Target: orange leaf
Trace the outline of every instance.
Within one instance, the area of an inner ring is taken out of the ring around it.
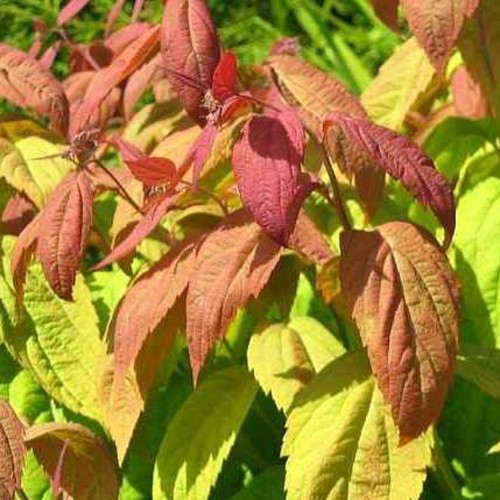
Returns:
[[[341,234],[341,251],[340,274],[342,290],[348,302],[364,343],[367,347],[371,365],[385,399],[400,430],[400,439],[403,443],[416,437],[438,419],[444,404],[445,396],[453,377],[458,345],[458,307],[459,297],[457,283],[445,255],[428,233],[408,223],[394,222],[382,225],[372,232],[348,231]]]

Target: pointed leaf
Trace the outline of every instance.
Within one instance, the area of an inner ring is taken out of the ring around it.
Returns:
[[[180,167],[180,173],[186,172],[191,163],[193,163],[193,184],[197,185],[202,169],[210,155],[216,139],[218,131],[216,126],[212,124],[206,124],[203,128],[201,133],[196,140],[190,149],[186,158]]]
[[[329,365],[300,393],[287,421],[287,426],[282,453],[288,456],[286,467],[286,486],[288,500],[297,500],[307,498],[337,500],[367,498],[374,500],[394,500],[420,498],[426,474],[425,469],[432,465],[432,456],[429,440],[426,435],[404,446],[399,446],[397,431],[365,362],[360,352],[346,354]]]
[[[352,314],[368,352],[371,364],[385,399],[390,406],[399,429],[402,443],[415,438],[440,416],[447,390],[452,380],[458,346],[458,285],[444,254],[428,234],[407,223],[394,222],[380,226],[374,232],[350,231],[342,233],[340,272],[342,289],[352,310]]]
[[[101,269],[121,259],[131,253],[138,244],[150,234],[151,234],[174,203],[177,198],[175,194],[165,196],[154,203],[149,209],[140,221],[124,239],[94,268],[96,270]]]
[[[407,114],[430,85],[434,75],[435,71],[427,56],[414,37],[412,37],[396,49],[393,55],[383,64],[375,78],[364,91],[360,100],[373,121],[379,124],[395,130],[401,131]]]
[[[87,90],[82,104],[80,110],[78,120],[79,128],[84,129],[88,122],[99,106],[114,87],[118,85],[128,77],[139,67],[145,62],[150,55],[154,53],[159,41],[159,27],[154,27],[144,33],[135,40],[126,48],[119,55],[109,66],[100,70],[92,80]]]
[[[396,32],[400,32],[399,27],[397,13],[400,0],[371,0],[371,3],[375,12],[380,19],[390,28]]]
[[[324,118],[332,111],[342,111],[357,116],[367,116],[358,100],[344,85],[330,76],[298,58],[288,55],[279,55],[270,58],[270,65],[276,76],[279,87],[287,101],[290,105],[298,107],[298,112],[308,128],[317,134],[321,134],[321,124]]]
[[[57,19],[57,26],[61,26],[69,21],[79,13],[91,0],[69,0],[65,6],[60,12]]]
[[[69,114],[68,103],[61,85],[43,66],[27,54],[5,44],[0,44],[0,97],[4,97],[17,106],[32,108],[37,114],[49,117],[52,127],[63,135],[67,133]]]
[[[23,465],[25,461],[26,449],[24,442],[24,427],[12,408],[6,401],[0,398],[0,498],[7,499],[14,498],[14,492],[20,489]]]
[[[238,212],[227,219],[219,228],[208,235],[201,246],[197,256],[195,270],[190,282],[187,297],[187,335],[193,378],[196,380],[207,355],[213,345],[224,336],[227,327],[239,308],[243,307],[250,298],[258,296],[279,261],[281,248],[267,236],[256,223],[249,222],[247,214],[243,212]]]
[[[276,405],[287,414],[298,392],[326,365],[345,352],[341,343],[318,321],[309,317],[294,317],[288,325],[280,323],[274,324],[251,337],[247,353],[248,365],[265,393],[271,393]]]
[[[163,16],[161,46],[162,54],[169,81],[178,95],[180,101],[190,116],[203,125],[206,112],[202,105],[202,101],[205,94],[212,86],[212,77],[220,57],[218,37],[205,0],[169,0],[166,4]]]
[[[339,127],[340,131],[346,138],[364,151],[372,160],[374,164],[398,181],[421,203],[425,206],[430,207],[444,227],[445,231],[444,247],[449,246],[455,227],[455,208],[452,190],[448,182],[436,169],[432,161],[422,152],[418,146],[405,137],[398,134],[389,129],[374,124],[366,120],[338,113],[331,113],[325,123],[327,134],[329,126]]]
[[[62,298],[66,300],[72,300],[72,291],[80,261],[84,254],[92,223],[92,212],[93,190],[91,182],[86,172],[80,171],[71,173],[55,190],[41,214],[40,224],[42,229],[38,235],[37,253],[41,261],[44,273],[53,290]]]
[[[118,480],[115,463],[111,455],[102,442],[84,427],[78,424],[62,423],[36,424],[26,432],[26,445],[33,450],[37,458],[51,479],[54,480],[58,471],[58,465],[61,460],[61,456],[64,451],[60,473],[60,487],[65,494],[77,499],[88,500],[98,498],[105,500],[116,500],[118,493]]]
[[[480,0],[465,0],[461,1],[451,0],[400,0],[405,11],[410,27],[420,44],[424,48],[437,71],[443,71],[458,38],[466,16],[470,16]]]
[[[153,499],[184,500],[196,500],[207,498],[228,455],[255,396],[257,387],[252,377],[243,368],[234,366],[211,374],[187,400],[169,424],[156,461],[153,488]]]
[[[301,172],[301,164],[303,159],[305,139],[301,124],[293,112],[284,112],[275,117],[258,116],[251,119],[243,129],[241,137],[234,147],[233,156],[233,167],[240,195],[244,203],[254,218],[273,239],[282,244],[286,244],[292,232],[302,203],[312,189],[312,184],[307,176]]]
[[[194,269],[197,240],[187,240],[172,250],[156,264],[138,279],[126,293],[115,314],[113,323],[115,364],[114,373],[114,384],[119,386],[131,364],[135,361],[144,342],[148,335],[156,329],[185,290],[189,282]]]
[[[236,91],[237,75],[237,61],[235,55],[229,51],[222,54],[222,55],[214,71],[212,85],[212,91],[216,100],[222,103],[234,95]]]

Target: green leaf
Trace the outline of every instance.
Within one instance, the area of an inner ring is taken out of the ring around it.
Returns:
[[[283,453],[288,456],[286,482],[287,500],[309,498],[320,499],[355,499],[362,498],[399,500],[403,498],[418,498],[422,490],[427,468],[431,463],[431,448],[429,438],[424,435],[403,446],[399,446],[399,440],[394,423],[384,405],[383,400],[374,380],[370,375],[369,366],[363,352],[347,353],[329,365],[300,393],[288,420],[283,449]]]
[[[74,167],[68,160],[51,156],[59,155],[65,148],[61,145],[56,143],[56,138],[34,122],[27,119],[15,119],[13,120],[0,122],[0,177],[4,177],[7,182],[18,191],[25,193],[38,208],[42,207],[55,187]]]
[[[97,390],[101,366],[104,358],[105,349],[99,335],[97,315],[92,305],[90,293],[80,275],[76,282],[74,292],[75,302],[66,302],[55,296],[44,278],[39,265],[34,265],[29,269],[24,302],[26,313],[19,322],[15,323],[16,327],[5,333],[5,342],[10,351],[19,362],[32,373],[39,384],[51,397],[64,404],[71,410],[101,422],[101,412],[97,398]]]
[[[281,323],[273,324],[259,333],[252,336],[248,349],[248,364],[265,393],[271,393],[278,407],[287,413],[297,393],[326,365],[345,351],[341,343],[318,321],[309,317],[296,317],[290,321],[288,325]]]
[[[229,500],[284,500],[284,468],[279,466],[275,466],[267,469],[252,479],[248,485],[238,493]]]
[[[0,344],[0,399],[8,399],[9,395],[9,388],[10,384],[20,369],[17,363],[15,362],[6,349],[5,346]],[[1,281],[0,286],[1,288]]]
[[[29,423],[46,422],[51,418],[50,401],[47,395],[35,381],[31,373],[26,370],[21,370],[13,380],[9,388],[9,401],[12,406],[18,415],[22,415]]]
[[[413,36],[399,47],[380,69],[378,74],[362,94],[361,100],[370,117],[378,124],[396,130],[401,131],[407,114],[430,85],[435,71],[424,51]]]
[[[26,461],[23,469],[22,484],[23,490],[30,500],[41,500],[45,498],[52,498],[50,483],[42,467],[38,462],[32,450],[29,450],[26,457]]]
[[[256,393],[257,387],[251,375],[244,369],[235,366],[214,373],[205,379],[181,408],[169,425],[161,446],[156,462],[153,486],[153,498],[175,500],[179,499],[200,500],[207,499],[211,488],[215,483],[224,461],[227,458]]]

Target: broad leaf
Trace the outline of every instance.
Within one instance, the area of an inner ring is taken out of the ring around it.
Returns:
[[[234,95],[236,91],[237,77],[237,60],[233,53],[229,52],[225,52],[221,57],[215,69],[213,76],[212,86],[211,86],[213,94],[217,101],[222,103]]]
[[[410,27],[420,44],[424,48],[437,71],[443,71],[457,40],[466,17],[472,15],[480,0],[466,0],[462,1],[448,0],[400,0],[405,11]]]
[[[340,271],[342,289],[352,310],[352,314],[368,352],[371,364],[381,390],[399,428],[402,443],[418,436],[440,416],[446,393],[453,378],[456,354],[458,350],[458,286],[445,256],[430,235],[410,224],[394,222],[380,226],[373,232],[351,231],[342,233]]]
[[[59,183],[74,167],[69,161],[59,157],[65,148],[59,144],[54,136],[48,133],[33,121],[29,120],[10,119],[0,122],[0,173],[0,177],[4,177],[6,181],[18,191],[23,193],[39,208],[43,207],[53,190]]]
[[[387,412],[382,398],[360,353],[349,353],[331,363],[301,392],[287,421],[287,428],[282,453],[288,456],[285,486],[288,500],[297,500],[307,498],[337,500],[367,498],[379,500],[399,500],[405,498],[419,498],[426,475],[425,469],[431,465],[431,453],[430,444],[425,436],[403,446],[399,445],[398,434],[391,417]]]
[[[37,458],[51,479],[52,483],[60,487],[63,493],[72,497],[84,500],[99,498],[103,500],[116,500],[118,492],[118,480],[115,463],[110,453],[102,442],[83,426],[77,424],[61,423],[50,423],[46,424],[38,424],[27,430],[26,437],[26,445],[33,450]]]
[[[41,215],[37,249],[44,273],[53,290],[62,298],[66,300],[72,300],[72,290],[80,263],[85,251],[88,238],[92,224],[92,212],[93,188],[86,171],[72,172],[56,189],[51,196]]]
[[[253,371],[256,378],[264,391],[271,394],[278,407],[287,414],[297,393],[326,365],[344,352],[343,346],[323,325],[313,318],[307,317],[295,317],[287,324],[277,323],[252,336],[250,342],[247,355],[249,368]]]
[[[38,61],[21,51],[5,44],[0,44],[0,97],[4,97],[16,105],[22,107],[31,107],[37,114],[49,117],[52,127],[62,134],[66,134],[68,128],[69,112],[68,102],[61,85]]]
[[[5,400],[0,399],[0,497],[7,499],[14,498],[14,492],[18,490],[21,486],[21,475],[26,453],[26,448],[24,442],[24,427],[12,408]]]
[[[203,98],[207,90],[211,89],[213,74],[220,58],[219,45],[216,31],[211,19],[205,0],[169,0],[165,6],[161,31],[161,49],[168,78],[180,101],[190,116],[203,125],[206,112],[202,105]]]
[[[208,353],[216,341],[223,339],[227,327],[239,308],[243,307],[250,298],[258,296],[277,264],[281,254],[281,248],[263,232],[257,224],[249,221],[246,212],[238,212],[227,219],[221,226],[206,237],[197,254],[195,271],[191,278],[187,296],[187,327],[186,331],[193,377],[196,381]]]
[[[397,13],[400,0],[370,0],[374,10],[380,19],[389,27],[394,31],[399,32],[399,27]]]
[[[419,98],[428,88],[433,78],[435,71],[424,51],[420,47],[415,38],[411,38],[397,48],[393,55],[382,65],[378,74],[362,94],[361,101],[371,119],[380,125],[396,130],[401,131],[406,116],[413,106],[417,103]]]
[[[301,165],[303,158],[305,142],[304,133],[300,122],[293,112],[283,112],[275,117],[259,116],[252,118],[243,129],[241,137],[234,147],[233,156],[233,167],[239,192],[245,206],[254,218],[271,237],[281,244],[286,245],[292,232],[302,203],[313,187],[309,177],[301,172]]]
[[[155,466],[153,493],[153,500],[167,499],[172,500],[196,500],[207,498],[228,455],[255,396],[257,387],[252,377],[242,367],[230,367],[213,374],[204,381],[179,410],[169,425],[161,446]]]
[[[331,111],[342,111],[357,116],[367,116],[358,100],[343,84],[307,63],[293,56],[287,55],[278,55],[270,58],[270,65],[276,76],[280,90],[290,105],[297,106],[297,110],[307,127],[317,134],[321,134],[321,123]]]
[[[335,135],[338,131],[360,148],[372,159],[374,165],[388,173],[393,178],[400,181],[405,188],[424,206],[430,207],[444,227],[445,231],[444,247],[449,246],[455,227],[455,208],[452,190],[448,182],[436,169],[432,161],[422,152],[418,146],[405,137],[398,134],[389,129],[374,124],[366,120],[338,113],[331,113],[325,123],[325,128],[328,140],[328,129],[332,126],[331,133]],[[339,155],[342,159],[342,150]]]
[[[498,374],[500,370],[500,350],[490,350],[475,348],[471,345],[467,349],[465,354],[458,357],[457,362],[457,374],[463,378],[474,384],[487,394],[497,399],[500,399],[500,385],[498,379]]]
[[[79,13],[91,0],[70,0],[64,7],[60,12],[57,19],[57,25],[61,26],[69,21]]]

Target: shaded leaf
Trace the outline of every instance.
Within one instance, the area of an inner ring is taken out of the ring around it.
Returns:
[[[478,4],[480,0],[465,0],[461,1],[449,0],[400,0],[405,11],[410,27],[420,44],[425,50],[437,71],[443,71],[458,38],[466,16],[470,16]]]
[[[280,257],[281,248],[267,236],[256,223],[250,222],[246,212],[238,212],[224,221],[221,226],[206,237],[197,255],[195,270],[190,282],[187,297],[187,326],[186,331],[193,377],[196,381],[207,354],[216,341],[222,339],[227,327],[239,308],[244,306],[249,299],[258,295],[268,280]]]
[[[88,4],[90,0],[69,0],[64,7],[60,12],[57,19],[57,26],[61,26],[69,21],[74,17]]]
[[[374,10],[378,17],[390,28],[396,32],[400,32],[399,27],[397,13],[400,0],[370,0]]]
[[[242,135],[233,150],[233,167],[239,192],[243,202],[254,218],[271,237],[281,244],[286,244],[292,232],[302,203],[313,187],[309,177],[301,172],[305,141],[302,125],[293,112],[283,112],[275,117],[259,116],[253,118],[243,127]]]
[[[98,498],[105,500],[116,500],[118,492],[118,480],[115,463],[111,455],[102,442],[84,427],[78,424],[62,423],[35,424],[26,432],[26,444],[33,451],[52,481],[57,480],[58,468],[60,468],[59,486],[64,493],[78,499],[87,500]]]
[[[252,377],[241,367],[234,366],[211,374],[187,400],[169,424],[156,461],[153,488],[153,499],[186,500],[195,500],[207,498],[227,457],[256,394],[257,387]]]
[[[20,193],[14,193],[5,206],[1,216],[0,229],[0,233],[18,236],[28,224],[32,221],[36,214],[36,209],[32,202],[27,197]]]
[[[455,227],[455,206],[451,187],[448,182],[435,168],[434,164],[421,150],[418,146],[405,137],[398,134],[389,129],[374,124],[366,120],[335,112],[331,114],[325,123],[325,129],[328,135],[328,126],[339,127],[341,133],[365,152],[372,160],[374,165],[388,173],[393,178],[400,181],[405,188],[421,203],[425,206],[430,207],[444,227],[445,231],[444,247],[449,246]]]
[[[12,408],[7,401],[0,399],[0,497],[7,500],[14,497],[14,492],[20,489],[21,485],[21,478],[23,466],[25,461],[26,449],[24,442],[24,427]]]
[[[7,99],[17,106],[32,108],[37,114],[49,117],[52,127],[63,135],[68,131],[69,109],[67,100],[61,85],[42,65],[29,55],[5,44],[0,44],[0,96]]]
[[[276,405],[287,414],[298,392],[326,365],[345,351],[342,345],[323,325],[313,318],[309,317],[295,317],[288,324],[276,323],[251,337],[247,353],[248,365],[265,393],[271,393]]]
[[[205,0],[169,0],[165,6],[161,31],[161,50],[169,82],[177,93],[180,101],[190,116],[203,125],[206,112],[201,103],[206,92],[212,85],[212,78],[220,56],[218,38]]]
[[[361,97],[361,102],[372,120],[380,125],[396,130],[401,131],[407,114],[418,101],[419,97],[427,90],[433,78],[435,71],[427,56],[413,36],[396,49],[390,58],[385,61],[375,78],[364,91]]]
[[[244,488],[231,498],[230,500],[284,500],[285,496],[284,489],[284,479],[285,475],[283,467],[279,466],[273,466],[268,468],[253,478],[250,483],[246,484]]]
[[[84,254],[92,223],[92,212],[93,190],[91,182],[86,172],[81,171],[71,173],[56,189],[50,198],[41,215],[40,222],[41,231],[38,236],[37,253],[40,259],[44,273],[53,290],[62,298],[66,300],[72,300],[72,291],[80,261]]]
[[[452,380],[458,346],[458,286],[445,256],[430,235],[407,223],[395,222],[381,225],[374,232],[350,231],[342,233],[340,270],[341,284],[364,343],[367,347],[371,365],[385,399],[400,430],[400,438],[403,443],[418,436],[440,416],[447,390]]]
[[[404,446],[399,445],[398,434],[391,417],[387,412],[381,395],[371,377],[363,355],[359,352],[346,354],[329,365],[301,392],[287,421],[287,428],[282,453],[288,456],[286,467],[286,486],[288,500],[297,500],[305,498],[325,499],[368,498],[376,500],[399,500],[405,498],[419,498],[426,475],[425,469],[431,466],[432,461],[430,443],[425,435]]]
[[[298,107],[297,111],[304,121],[305,125],[318,135],[321,135],[321,123],[331,111],[340,111],[357,116],[366,116],[364,109],[357,99],[342,83],[298,58],[288,55],[272,56],[269,61],[272,69],[276,76],[280,90],[289,104]]]
[[[453,103],[455,110],[459,116],[461,116],[473,119],[482,118],[488,115],[488,106],[478,83],[476,83],[466,68],[462,66],[457,69],[452,76],[451,87],[453,95]]]

